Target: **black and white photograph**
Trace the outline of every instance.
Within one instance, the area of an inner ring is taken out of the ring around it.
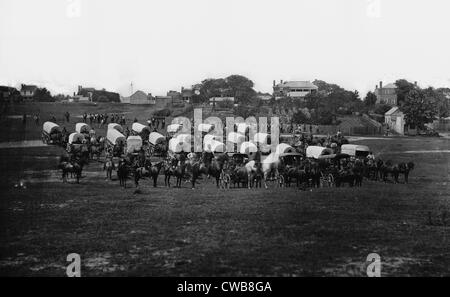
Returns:
[[[441,0],[213,0],[0,0],[0,277],[159,277],[176,280],[165,288],[166,292],[203,295],[253,293],[262,295],[277,292],[276,279],[301,279],[305,277],[373,278],[382,277],[449,277],[450,273],[450,1]]]

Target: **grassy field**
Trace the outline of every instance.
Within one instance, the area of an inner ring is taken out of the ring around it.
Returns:
[[[100,163],[92,162],[86,169],[80,185],[61,183],[59,172],[55,170],[60,149],[55,147],[13,148],[0,150],[0,275],[65,276],[66,256],[70,253],[80,253],[82,264],[82,276],[365,276],[364,266],[367,255],[376,251],[382,258],[382,276],[450,276],[450,218],[449,153],[404,153],[408,151],[433,150],[449,150],[449,140],[434,138],[386,138],[361,140],[357,143],[367,144],[384,159],[396,162],[413,160],[416,164],[408,185],[365,181],[362,188],[323,188],[305,192],[294,188],[282,189],[233,189],[226,191],[216,189],[211,180],[203,180],[195,191],[186,184],[182,189],[168,189],[163,186],[163,177],[159,181],[159,188],[150,187],[150,181],[143,181],[140,194],[135,194],[134,186],[124,189],[119,187],[118,181],[105,181]],[[25,187],[15,187],[21,180]]]
[[[0,118],[0,142],[5,141],[16,141],[41,139],[42,124],[55,116],[58,124],[62,127],[66,127],[67,131],[74,132],[76,122],[82,122],[82,116],[85,112],[89,114],[117,113],[125,116],[128,125],[130,127],[136,117],[143,125],[153,114],[156,110],[152,105],[135,105],[116,103],[98,103],[98,105],[77,103],[78,104],[60,103],[37,103],[31,102],[29,103],[12,105],[9,111]],[[32,118],[34,114],[40,114],[40,124],[36,125]],[[67,110],[71,115],[69,124],[65,121],[64,114]],[[27,122],[25,126],[21,123],[23,114],[27,114]],[[99,130],[96,123],[94,127],[101,134],[106,132],[106,128]],[[176,109],[172,112],[176,115],[182,109]],[[167,121],[169,123],[170,116]]]

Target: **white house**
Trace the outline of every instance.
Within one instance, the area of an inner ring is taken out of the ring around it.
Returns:
[[[385,113],[385,123],[389,128],[392,131],[394,131],[399,134],[404,135],[405,131],[405,119],[404,112],[400,111],[399,107],[394,107],[389,110],[389,111]]]

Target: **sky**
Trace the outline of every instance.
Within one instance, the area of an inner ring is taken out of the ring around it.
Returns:
[[[234,74],[241,74],[251,79],[258,91],[271,92],[273,80],[310,80],[319,79],[338,84],[349,90],[358,90],[362,96],[381,80],[386,84],[402,78],[418,82],[419,86],[450,87],[450,1],[446,0],[201,0],[25,0],[0,0],[0,84],[14,86],[24,83],[45,86],[54,93],[72,94],[79,84],[86,87],[105,88],[129,97],[132,83],[134,92],[139,89],[154,95],[163,95],[170,90],[179,90],[208,78],[219,78]]]

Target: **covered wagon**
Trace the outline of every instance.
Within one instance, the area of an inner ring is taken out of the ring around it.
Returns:
[[[228,138],[227,139],[228,141],[233,143],[236,144],[245,142],[245,136],[243,134],[234,132],[232,132],[228,134]]]
[[[132,134],[135,136],[140,136],[141,138],[141,140],[147,140],[151,132],[150,128],[149,127],[139,123],[136,122],[132,124]]]
[[[161,134],[157,132],[151,132],[148,138],[149,147],[150,151],[150,155],[155,156],[164,156],[167,150],[167,144],[166,137],[165,137]]]
[[[207,133],[211,132],[214,128],[215,127],[211,124],[201,123],[203,124],[199,124],[198,129],[198,131],[203,133]]]
[[[51,122],[45,122],[43,125],[42,138],[43,142],[47,144],[61,144],[63,136],[61,127],[55,123]]]
[[[167,126],[167,131],[169,134],[173,134],[177,133],[182,130],[182,125],[178,124],[172,124]]]
[[[204,151],[208,152],[217,153],[224,153],[226,150],[225,144],[221,142],[214,140],[209,141],[211,142],[205,142],[204,145]]]
[[[122,126],[116,123],[112,123],[108,124],[108,132],[110,129],[114,129],[121,133],[125,132],[124,131]]]
[[[75,127],[75,131],[80,134],[85,134],[89,135],[91,130],[92,130],[90,126],[88,124],[84,123],[76,123]]]
[[[107,134],[106,136],[108,149],[112,151],[114,157],[115,156],[121,156],[124,150],[126,139],[124,135],[120,132],[117,130],[113,128],[114,129],[108,129]]]
[[[133,154],[137,153],[141,150],[143,145],[143,141],[141,137],[139,136],[129,136],[126,141],[126,152],[129,154]]]
[[[308,146],[306,150],[306,157],[309,158],[319,159],[322,156],[327,155],[331,155],[333,154],[333,150],[331,149],[319,146]]]
[[[85,135],[82,134],[77,132],[74,132],[69,135],[68,143],[71,144],[82,144],[85,139]]]
[[[180,142],[178,138],[171,138],[169,141],[168,147],[169,151],[170,151],[173,153],[190,152],[191,150],[191,145],[187,143]]]
[[[240,153],[242,154],[251,155],[257,152],[258,150],[257,146],[254,143],[250,142],[243,142],[240,147],[239,150]]]
[[[293,147],[288,144],[284,143],[280,143],[282,144],[277,145],[275,152],[276,154],[280,155],[284,154],[295,153],[296,151]]]
[[[361,158],[364,158],[368,156],[370,152],[370,150],[368,146],[362,145],[346,144],[341,146],[341,154],[346,154],[350,156]]]

